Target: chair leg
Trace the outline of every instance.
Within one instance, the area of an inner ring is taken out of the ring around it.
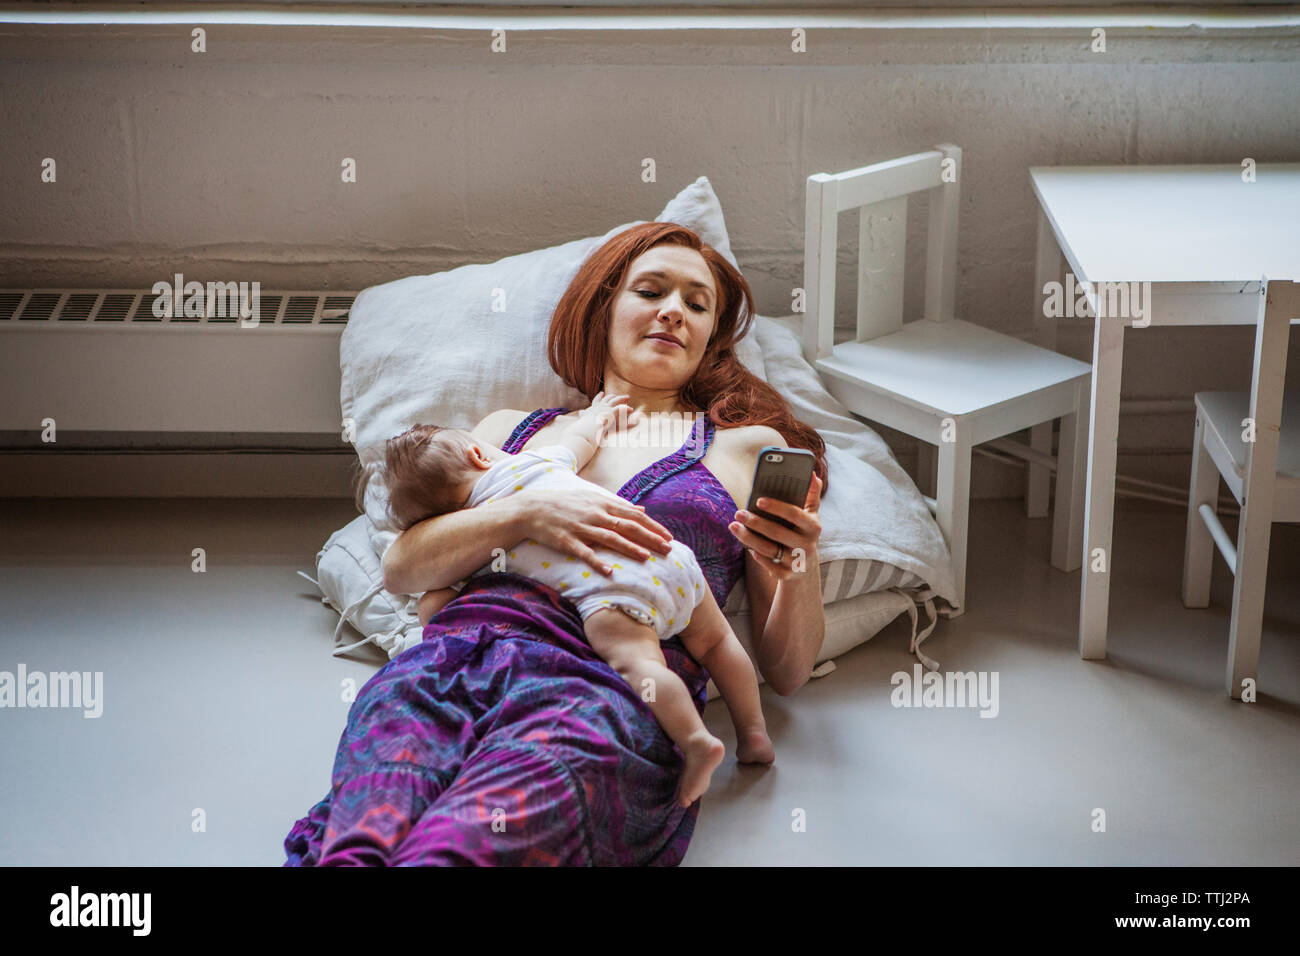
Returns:
[[[1087,478],[1087,466],[1089,394],[1081,384],[1075,413],[1062,417],[1060,431],[1060,449],[1057,460],[1056,499],[1053,518],[1052,566],[1067,572],[1079,569],[1083,562],[1084,513]]]
[[[938,447],[938,470],[936,494],[937,506],[936,518],[950,551],[958,606],[964,609],[970,493],[971,443],[965,432],[965,423],[958,423],[956,440],[952,442],[941,442]]]
[[[1048,510],[1050,473],[1046,467],[1031,462],[1028,466],[1026,482],[1025,507],[1027,516],[1031,518],[1046,517]],[[1034,450],[1050,456],[1052,440],[1052,423],[1048,421],[1034,426],[1030,430],[1030,447]],[[1062,430],[1062,443],[1066,433]]]
[[[1182,602],[1186,608],[1208,608],[1215,548],[1211,533],[1199,513],[1199,506],[1204,503],[1217,510],[1219,475],[1217,468],[1204,444],[1204,417],[1197,415],[1189,491],[1182,591]]]
[[[1063,270],[1064,257],[1046,213],[1040,207],[1036,242],[1034,314],[1033,319],[1035,345],[1055,351],[1057,347],[1057,319],[1049,318],[1044,307],[1043,293],[1047,283],[1061,280]],[[1048,509],[1050,472],[1044,467],[1032,463],[1028,466],[1025,506],[1028,517],[1045,517]],[[1045,455],[1051,456],[1052,424],[1048,422],[1032,427],[1030,431],[1030,447]],[[1066,433],[1062,431],[1062,444],[1066,439]]]

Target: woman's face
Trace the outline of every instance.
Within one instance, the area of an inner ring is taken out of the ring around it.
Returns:
[[[610,370],[631,385],[647,389],[678,389],[690,380],[703,356],[717,320],[717,292],[712,273],[702,255],[688,247],[666,244],[648,250],[632,262],[622,286],[613,300],[608,345]]]

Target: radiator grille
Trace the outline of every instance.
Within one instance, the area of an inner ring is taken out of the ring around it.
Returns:
[[[202,317],[178,315],[159,318],[153,314],[154,292],[147,290],[10,290],[0,290],[0,328],[7,323],[68,322],[84,324],[105,323],[121,324],[236,325],[239,317],[216,315],[215,302],[205,302],[205,313]],[[277,290],[259,294],[259,326],[333,326],[346,324],[357,292],[296,291]]]
[[[20,307],[16,318],[31,321],[42,321],[49,320],[55,312],[61,296],[56,293],[42,293],[32,293]]]
[[[12,318],[16,313],[19,305],[24,298],[25,294],[20,292],[7,292],[0,292],[0,321],[6,321]]]

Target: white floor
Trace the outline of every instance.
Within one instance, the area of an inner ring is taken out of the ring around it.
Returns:
[[[1048,566],[1049,521],[1027,519],[1013,500],[975,503],[968,614],[940,626],[924,648],[948,670],[997,672],[999,711],[992,720],[973,709],[894,708],[890,677],[914,666],[900,622],[838,661],[838,670],[786,699],[762,692],[779,759],[768,771],[722,766],[705,801],[687,864],[1294,864],[1300,861],[1300,760],[1300,527],[1275,526],[1258,703],[1230,702],[1223,689],[1231,579],[1219,561],[1210,610],[1185,611],[1178,600],[1184,514],[1161,505],[1120,505],[1117,515],[1109,658],[1087,663],[1077,657],[1078,574],[1064,575]],[[354,514],[350,502],[301,500],[9,500],[0,504],[0,671],[103,671],[103,716],[86,720],[78,710],[4,709],[0,719],[0,865],[280,864],[287,828],[327,792],[333,752],[346,715],[342,681],[364,682],[376,664],[330,656],[334,615],[294,571],[312,569],[319,544]],[[706,715],[714,731],[731,740],[725,710],[715,701]],[[191,571],[192,548],[206,549],[207,572]],[[1105,832],[1092,832],[1097,807],[1105,812]],[[206,832],[193,832],[195,809],[205,813]]]

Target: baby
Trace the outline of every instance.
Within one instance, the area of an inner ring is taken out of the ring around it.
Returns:
[[[686,758],[677,799],[687,807],[705,792],[726,747],[704,727],[683,681],[666,664],[659,643],[679,634],[688,652],[709,671],[729,710],[738,737],[737,757],[741,763],[772,763],[775,753],[766,731],[754,667],[718,605],[690,548],[674,539],[670,553],[641,562],[600,547],[593,550],[614,573],[609,579],[586,563],[527,538],[507,552],[505,570],[541,581],[569,599],[583,619],[586,637],[593,650],[645,698],[655,717]],[[511,455],[460,430],[419,424],[388,442],[386,458],[390,510],[400,529],[432,516],[493,501],[526,488],[580,488],[594,494],[617,496],[577,475],[593,457],[619,406],[627,406],[627,396],[606,396],[602,391],[552,445]],[[444,588],[421,599],[421,620],[429,608],[444,605],[456,592]]]

